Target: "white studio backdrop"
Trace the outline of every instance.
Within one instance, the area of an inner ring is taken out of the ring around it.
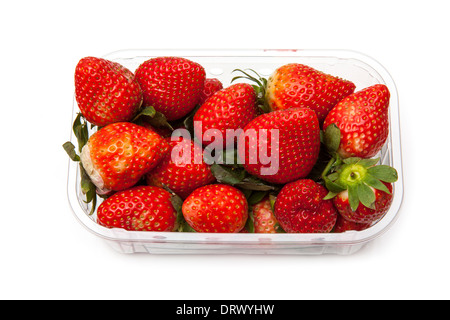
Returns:
[[[447,130],[450,113],[448,94],[450,63],[446,41],[450,28],[445,1],[432,0],[425,3],[418,1],[275,1],[131,1],[30,1],[12,2],[2,5],[0,24],[2,41],[0,79],[2,122],[0,129],[2,140],[0,197],[2,204],[0,242],[0,298],[7,299],[321,299],[379,299],[450,298],[447,288],[450,284],[447,227],[450,223],[450,210],[446,202],[448,170],[445,165],[448,151]],[[388,70],[396,83],[399,96],[405,193],[399,219],[387,233],[352,256],[189,256],[125,255],[114,252],[107,244],[84,229],[71,213],[66,194],[68,158],[61,146],[69,138],[74,87],[73,73],[78,60],[85,56],[100,56],[116,50],[139,48],[214,48],[348,49],[362,52],[376,59]]]

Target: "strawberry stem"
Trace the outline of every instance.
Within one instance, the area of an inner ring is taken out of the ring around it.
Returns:
[[[260,76],[257,72],[252,69],[245,69],[254,73],[257,76],[255,77],[244,71],[240,69],[236,69],[231,72],[241,72],[245,76],[237,76],[232,79],[231,83],[238,79],[247,79],[257,84],[252,86],[253,87],[257,96],[258,106],[265,114],[271,111],[271,109],[265,97],[266,95],[267,79]]]
[[[326,177],[335,163],[336,162],[336,158],[332,157],[323,171],[321,175],[322,178],[325,179],[326,179]]]
[[[341,160],[337,153],[335,154],[323,172],[322,177],[329,192],[324,199],[331,199],[344,190],[348,190],[349,202],[352,210],[356,211],[360,203],[368,208],[372,208],[375,200],[374,188],[389,193],[388,188],[380,181],[389,182],[395,182],[397,179],[397,173],[395,169],[391,167],[383,165],[376,165],[380,159],[364,159],[356,157],[348,158]]]
[[[359,164],[350,164],[345,166],[344,166],[339,176],[339,181],[342,185],[346,186],[347,185],[356,185],[364,181],[367,174],[367,169],[363,166]]]

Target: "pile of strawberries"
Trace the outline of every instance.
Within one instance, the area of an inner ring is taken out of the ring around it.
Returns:
[[[80,59],[75,71],[75,96],[80,111],[72,127],[78,142],[78,148],[68,141],[63,146],[72,160],[79,162],[82,190],[100,225],[136,231],[180,231],[185,232],[316,233],[343,232],[347,230],[364,230],[383,217],[392,203],[394,182],[398,179],[395,168],[379,164],[378,155],[389,134],[388,112],[390,93],[385,85],[377,84],[356,92],[354,83],[298,63],[282,65],[266,80],[252,70],[235,70],[236,76],[227,87],[216,78],[206,78],[205,69],[198,63],[182,57],[159,57],[148,59],[133,72],[116,62],[94,57]],[[97,209],[97,196],[104,199]]]

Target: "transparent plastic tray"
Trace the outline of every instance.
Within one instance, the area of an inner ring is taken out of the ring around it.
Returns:
[[[67,193],[70,205],[75,216],[83,226],[91,232],[107,241],[114,249],[124,253],[146,252],[157,254],[343,254],[352,254],[387,231],[397,219],[403,196],[403,178],[398,96],[395,83],[385,68],[375,60],[358,52],[343,50],[271,50],[123,50],[111,53],[102,58],[118,62],[133,71],[145,60],[159,56],[179,56],[188,58],[199,63],[205,68],[207,76],[218,78],[225,86],[229,85],[233,76],[232,71],[237,68],[242,69],[250,68],[256,71],[262,76],[267,77],[279,66],[292,62],[306,64],[321,71],[350,80],[356,84],[356,91],[378,83],[386,84],[391,94],[389,114],[390,120],[390,132],[386,143],[379,155],[383,163],[392,166],[398,171],[399,179],[394,185],[394,197],[390,209],[382,219],[368,229],[361,231],[348,231],[344,233],[310,234],[291,234],[287,233],[271,234],[231,234],[128,231],[116,228],[111,229],[101,226],[95,222],[97,216],[89,214],[91,208],[84,202],[84,196],[80,189],[80,178],[78,164],[69,160]],[[74,98],[72,114],[74,120],[79,109]],[[78,145],[72,133],[70,139],[74,145]],[[100,197],[97,206],[102,202]]]

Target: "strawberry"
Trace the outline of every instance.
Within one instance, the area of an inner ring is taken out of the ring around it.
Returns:
[[[251,213],[253,218],[254,230],[255,233],[276,233],[281,231],[281,228],[274,214],[269,197],[267,197],[262,200],[256,204],[252,206]]]
[[[205,145],[211,143],[218,135],[223,139],[223,143],[218,143],[218,145],[228,146],[233,145],[235,139],[227,139],[227,128],[232,130],[241,129],[253,119],[257,116],[256,94],[252,86],[244,83],[237,83],[214,93],[199,109],[194,116],[194,126],[201,125],[199,130],[197,126],[196,132],[199,136],[199,138]]]
[[[382,84],[377,84],[354,93],[341,100],[330,112],[325,119],[323,127],[325,131],[331,124],[336,125],[340,131],[340,144],[337,153],[343,158],[355,157],[370,158],[374,156],[380,151],[388,136],[389,130],[388,110],[390,94],[388,88]]]
[[[344,219],[339,213],[337,219],[337,220],[333,230],[334,233],[342,233],[346,231],[361,231],[366,229],[370,227],[372,223],[357,223]]]
[[[332,166],[331,173],[324,173],[323,177],[326,185],[329,191],[325,199],[333,199],[334,204],[339,213],[347,220],[357,223],[371,223],[382,217],[388,210],[392,202],[393,196],[392,192],[393,188],[392,184],[398,179],[397,171],[393,168],[386,165],[376,165],[380,159],[365,159],[354,157],[343,160],[341,164],[336,164]]]
[[[169,151],[157,166],[146,175],[146,180],[148,184],[162,187],[164,185],[182,198],[185,199],[191,192],[200,187],[213,182],[215,179],[211,172],[210,166],[205,163],[203,159],[203,151],[201,147],[192,140],[181,137],[173,137],[167,139],[169,146]]]
[[[216,78],[207,78],[205,80],[203,89],[200,95],[200,98],[198,103],[199,105],[203,105],[206,100],[216,92],[223,89],[223,85],[221,81]]]
[[[170,121],[179,119],[186,115],[193,110],[199,101],[203,88],[206,76],[204,68],[199,64],[185,58],[179,57],[157,57],[148,60],[142,63],[135,72],[136,78],[142,89],[144,100],[144,106],[151,106],[157,111],[163,114]]]
[[[113,195],[102,202],[97,211],[97,220],[100,225],[110,228],[122,228],[131,231],[174,231],[177,213],[172,204],[171,199],[171,194],[162,188],[150,186],[139,186],[118,192]]]
[[[360,202],[356,210],[352,210],[349,199],[349,194],[347,190],[341,192],[333,198],[333,202],[340,215],[345,219],[352,222],[360,224],[370,224],[384,216],[390,207],[393,199],[392,189],[393,190],[392,184],[383,182],[388,190],[388,192],[371,188],[375,196],[372,204],[369,208]]]
[[[131,187],[137,183],[143,175],[155,167],[166,153],[168,149],[168,144],[164,139],[154,132],[148,129],[129,122],[119,122],[104,127],[92,135],[82,150],[80,158],[83,166],[92,181],[97,187],[98,193],[107,193],[110,191],[120,191]]]
[[[316,114],[310,108],[292,108],[284,110],[280,110],[260,115],[249,123],[245,128],[239,139],[238,149],[239,157],[243,163],[244,168],[251,174],[271,183],[281,184],[293,181],[307,176],[318,159],[320,147],[320,129]]]
[[[356,85],[350,81],[326,74],[313,68],[302,64],[292,63],[280,67],[269,77],[266,92],[266,98],[272,110],[277,110],[295,107],[308,107],[315,111],[321,125],[329,111],[344,97],[354,92]]]
[[[282,228],[287,232],[294,233],[329,233],[333,228],[337,219],[337,212],[333,205],[332,201],[323,199],[328,193],[326,188],[320,184],[309,179],[301,179],[285,185],[279,193],[275,202],[275,215]]]
[[[285,110],[289,108],[306,107],[315,111],[321,127],[324,120],[330,110],[343,98],[354,92],[356,85],[350,81],[324,73],[306,65],[295,63],[291,63],[282,66],[275,70],[273,74],[267,79],[262,78],[255,72],[258,78],[256,78],[241,70],[236,70],[245,74],[245,78],[249,79],[256,83],[261,102],[265,111]]]
[[[182,205],[182,212],[186,221],[195,231],[200,232],[225,233],[238,233],[244,228],[248,215],[248,203],[243,193],[239,190],[231,186],[223,184],[214,184],[201,187],[197,189],[189,195]]]
[[[80,111],[89,122],[95,125],[104,126],[115,122],[130,121],[140,108],[143,99],[141,89],[132,72],[118,63],[104,59],[92,57],[87,57],[80,60],[76,66],[75,75],[75,97]]]

